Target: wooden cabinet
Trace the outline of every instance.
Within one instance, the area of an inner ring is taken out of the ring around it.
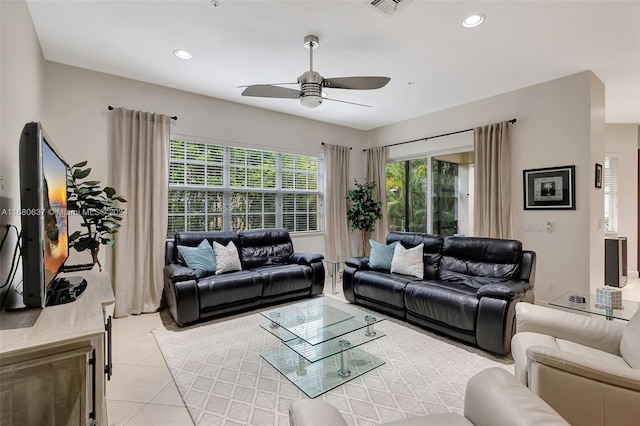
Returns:
[[[106,413],[106,371],[109,349],[105,343],[108,339],[105,325],[114,301],[109,274],[90,271],[68,275],[81,275],[88,281],[87,289],[75,302],[63,305],[0,314],[0,425],[24,425],[81,426],[93,424],[108,425]]]

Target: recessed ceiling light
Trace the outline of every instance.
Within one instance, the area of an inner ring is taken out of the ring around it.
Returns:
[[[174,55],[179,58],[187,60],[192,58],[192,54],[189,52],[185,50],[183,50],[177,49],[179,50],[174,50]]]
[[[464,27],[469,28],[477,26],[481,24],[485,19],[485,15],[481,14],[475,14],[469,16],[465,18],[462,24]]]

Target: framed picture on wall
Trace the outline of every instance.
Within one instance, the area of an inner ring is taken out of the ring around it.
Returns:
[[[549,210],[554,209],[575,210],[575,165],[568,166],[523,170],[524,210]]]
[[[596,162],[595,167],[595,188],[602,188],[602,165]]]

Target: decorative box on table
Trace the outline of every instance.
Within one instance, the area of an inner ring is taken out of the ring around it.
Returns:
[[[596,305],[599,306],[614,308],[622,308],[622,290],[610,287],[606,287],[602,288],[596,288]]]

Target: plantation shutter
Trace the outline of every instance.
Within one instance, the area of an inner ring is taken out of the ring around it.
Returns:
[[[617,210],[618,208],[617,180],[618,170],[618,157],[607,156],[605,158],[603,184],[604,194],[604,208],[605,230],[607,232],[617,232],[618,226]]]

